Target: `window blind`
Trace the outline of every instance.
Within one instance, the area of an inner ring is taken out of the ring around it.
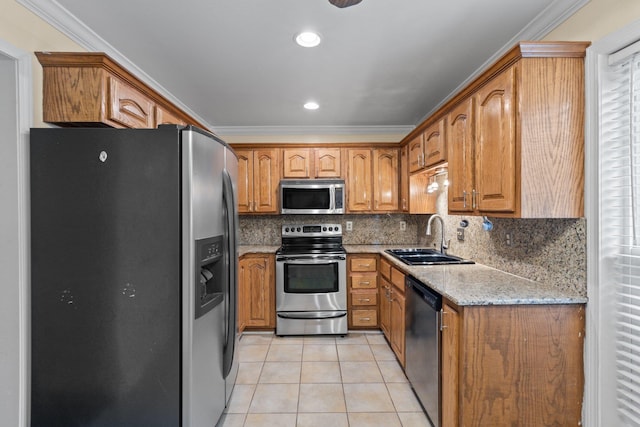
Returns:
[[[624,426],[640,426],[640,54],[634,48],[610,56],[609,63],[605,65],[601,94],[600,177],[601,281],[603,286],[612,287],[616,290],[616,346],[615,350],[616,368],[616,398],[619,417]]]

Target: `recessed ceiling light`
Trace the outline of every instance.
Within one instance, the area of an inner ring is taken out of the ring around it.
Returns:
[[[316,110],[319,108],[319,104],[315,102],[311,101],[306,103],[305,103],[303,107],[308,110]]]
[[[314,32],[301,32],[295,36],[295,42],[299,45],[303,47],[314,47],[319,45],[321,41],[320,35]]]

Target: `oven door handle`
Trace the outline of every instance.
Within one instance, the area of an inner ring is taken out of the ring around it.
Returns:
[[[342,261],[347,259],[343,256],[301,256],[299,257],[278,257],[275,261],[295,264],[322,263],[328,261]]]
[[[294,319],[324,319],[345,317],[347,315],[347,311],[329,311],[327,312],[278,312],[277,316],[281,318]]]

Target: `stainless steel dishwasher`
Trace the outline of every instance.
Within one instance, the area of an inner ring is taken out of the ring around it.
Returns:
[[[411,385],[434,427],[440,427],[440,344],[441,340],[439,311],[442,305],[442,297],[411,276],[407,276],[405,280],[406,292],[406,358],[405,371]]]

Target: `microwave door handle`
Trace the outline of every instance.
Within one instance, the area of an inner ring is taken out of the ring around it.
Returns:
[[[335,187],[336,186],[332,185],[330,187],[330,204],[329,208],[331,212],[335,211]]]

